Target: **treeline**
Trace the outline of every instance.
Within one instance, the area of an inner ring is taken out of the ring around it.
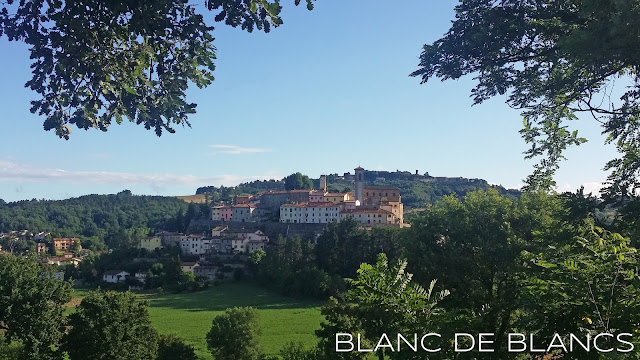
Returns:
[[[197,188],[196,194],[209,194],[211,201],[232,201],[236,195],[245,194],[253,194],[267,190],[284,190],[285,186],[283,182],[274,180],[258,180],[251,182],[243,183],[236,186],[228,187],[222,186],[218,187],[214,186],[208,186]]]
[[[147,236],[146,231],[164,230],[181,231],[185,229],[191,219],[202,216],[203,206],[194,205],[190,208],[184,201],[170,197],[132,195],[130,191],[124,191],[117,194],[107,195],[89,195],[63,200],[28,200],[8,203],[0,202],[0,231],[20,230],[26,229],[32,232],[50,232],[53,237],[79,237],[86,243],[82,246],[89,247],[93,244],[98,250],[105,242],[110,248],[118,247],[120,243],[136,242],[138,235]]]
[[[379,253],[386,252],[393,256],[397,256],[400,249],[399,229],[391,228],[375,228],[371,231],[364,230],[353,218],[337,223],[329,223],[317,241],[317,245],[310,240],[295,236],[286,238],[281,236],[269,247],[266,253],[260,251],[252,253],[249,258],[249,265],[257,281],[264,286],[286,295],[314,298],[326,298],[331,295],[336,295],[345,290],[344,278],[351,277],[362,263],[374,261]]]

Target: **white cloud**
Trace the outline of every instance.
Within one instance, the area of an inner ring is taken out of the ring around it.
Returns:
[[[208,146],[217,150],[215,154],[221,153],[224,154],[241,154],[258,153],[262,153],[271,151],[271,149],[261,148],[256,148],[242,147],[234,145],[217,144]]]
[[[575,192],[582,186],[584,186],[584,193],[587,194],[591,193],[595,196],[599,196],[601,190],[605,185],[600,182],[586,182],[581,184],[575,184],[565,183],[559,184],[556,188],[556,192]]]
[[[263,175],[248,176],[228,174],[213,176],[198,176],[187,174],[157,173],[149,174],[140,174],[119,172],[97,171],[68,171],[60,169],[35,167],[31,165],[4,160],[0,160],[0,182],[28,182],[47,183],[51,182],[81,184],[113,184],[126,186],[131,185],[148,185],[155,189],[159,189],[165,186],[183,186],[224,185],[229,186],[249,181],[268,179],[277,179],[282,178],[271,173]]]

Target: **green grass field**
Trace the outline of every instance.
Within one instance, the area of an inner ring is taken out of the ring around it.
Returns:
[[[262,331],[260,342],[261,347],[266,354],[275,355],[288,341],[301,341],[310,347],[317,342],[314,332],[318,327],[323,318],[320,312],[321,303],[317,302],[301,301],[278,295],[263,288],[248,284],[238,283],[235,284],[224,284],[201,292],[180,294],[164,294],[145,296],[150,303],[150,315],[155,328],[161,333],[168,334],[173,333],[178,335],[195,347],[198,355],[205,359],[213,359],[206,347],[205,337],[210,328],[214,317],[224,312],[225,308],[234,307],[252,306],[258,309]]]

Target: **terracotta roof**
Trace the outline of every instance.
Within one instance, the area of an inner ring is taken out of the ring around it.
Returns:
[[[182,261],[181,266],[194,266],[198,264],[195,262],[183,262]]]
[[[358,167],[353,170],[363,170],[365,169],[360,166],[358,166]]]
[[[300,202],[302,203],[290,204],[282,204],[281,207],[305,207],[307,204],[307,202]]]
[[[307,203],[306,207],[334,207],[337,205],[331,202],[317,202],[311,203]]]
[[[347,194],[345,193],[329,193],[325,194],[325,196],[344,196]]]
[[[385,210],[379,209],[352,209],[348,210],[344,210],[342,213],[344,214],[353,213],[366,213],[393,214],[390,212]]]
[[[280,206],[283,207],[295,207],[299,208],[306,207],[333,207],[337,205],[331,202],[300,202],[302,203],[290,204],[284,204]]]
[[[256,206],[252,204],[237,204],[239,205],[234,205],[233,208],[247,208],[251,207],[255,208]]]
[[[309,193],[312,191],[310,190],[299,189],[295,190],[291,190],[290,193]]]

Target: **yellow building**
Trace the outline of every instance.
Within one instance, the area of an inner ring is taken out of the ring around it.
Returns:
[[[338,204],[347,201],[351,200],[351,194],[352,193],[349,192],[345,193],[325,193],[323,199],[324,202],[330,202],[334,204]]]
[[[390,212],[380,209],[367,209],[360,208],[352,210],[346,210],[340,213],[340,217],[341,221],[345,220],[348,218],[353,218],[358,222],[363,225],[396,225],[397,221],[396,217]]]
[[[141,241],[140,247],[141,249],[145,249],[149,251],[154,251],[155,249],[162,248],[161,239],[158,237],[153,237],[149,238],[143,239]]]

